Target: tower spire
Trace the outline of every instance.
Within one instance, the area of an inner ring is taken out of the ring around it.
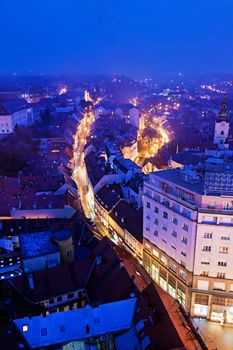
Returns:
[[[228,116],[227,109],[227,100],[226,95],[225,93],[221,104],[221,108],[220,112],[219,117],[221,120],[226,120]]]

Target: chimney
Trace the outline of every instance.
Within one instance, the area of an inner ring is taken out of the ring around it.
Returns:
[[[29,286],[30,290],[33,290],[35,288],[34,284],[33,275],[31,272],[29,275],[28,273],[28,278]]]

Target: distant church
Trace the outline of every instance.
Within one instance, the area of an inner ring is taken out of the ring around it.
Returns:
[[[214,139],[214,144],[217,145],[217,146],[219,150],[223,150],[229,148],[228,140],[229,134],[229,117],[227,111],[226,102],[226,98],[225,96],[221,105],[221,109],[220,113],[217,117],[215,122]]]

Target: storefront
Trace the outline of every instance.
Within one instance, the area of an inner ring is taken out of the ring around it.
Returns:
[[[160,267],[160,271],[159,282],[160,287],[166,291],[167,291],[167,271],[162,267]]]
[[[186,295],[185,288],[179,283],[178,282],[177,297],[178,301],[182,304],[181,305],[185,307],[186,305]]]
[[[158,270],[158,266],[157,262],[156,265],[153,261],[152,263],[151,276],[154,281],[158,283],[159,272]]]
[[[168,279],[168,292],[172,297],[176,298],[176,280],[173,276],[169,274]]]
[[[205,294],[196,294],[195,296],[194,311],[193,309],[194,316],[203,317],[207,317],[208,315],[208,310],[209,296]]]

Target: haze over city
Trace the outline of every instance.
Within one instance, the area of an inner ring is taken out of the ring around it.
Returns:
[[[20,74],[65,74],[69,73],[88,74],[124,74],[134,78],[156,77],[156,73],[167,72],[199,73],[203,72],[212,73],[231,73],[233,69],[233,4],[231,0],[155,0],[140,1],[136,0],[101,1],[91,0],[84,1],[70,0],[42,0],[38,1],[20,0],[2,0],[0,4],[1,24],[1,47],[0,70],[1,74],[15,73]]]

